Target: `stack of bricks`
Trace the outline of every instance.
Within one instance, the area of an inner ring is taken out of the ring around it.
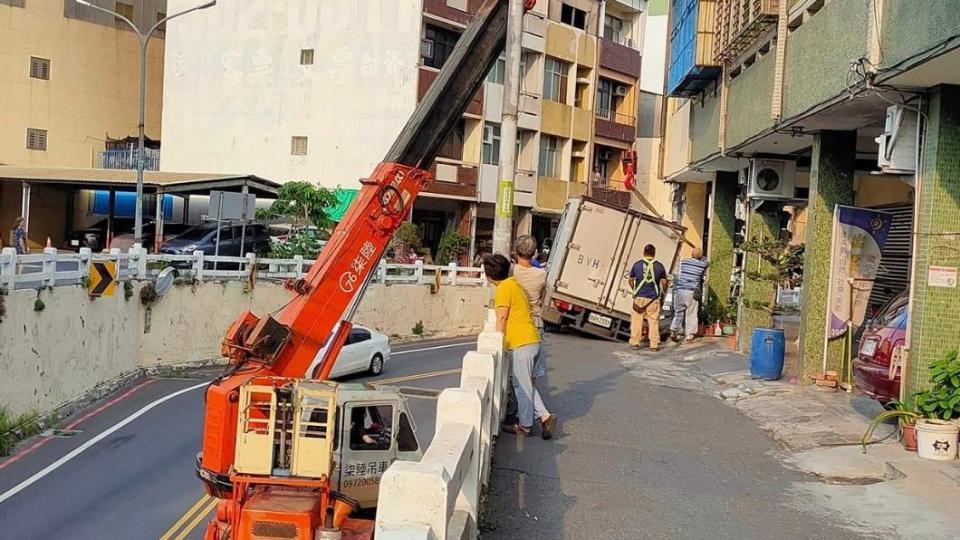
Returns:
[[[836,392],[839,385],[838,372],[834,371],[827,371],[823,373],[818,373],[812,376],[813,382],[818,390],[828,392]]]

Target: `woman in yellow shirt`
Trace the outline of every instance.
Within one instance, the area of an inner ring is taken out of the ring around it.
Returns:
[[[517,398],[518,412],[518,423],[513,426],[504,427],[506,431],[525,436],[530,436],[535,418],[540,421],[542,438],[550,440],[558,418],[549,412],[544,405],[540,395],[533,383],[532,376],[540,345],[539,333],[532,316],[529,302],[524,291],[518,282],[510,275],[510,262],[503,255],[495,254],[485,258],[483,262],[484,271],[488,280],[495,286],[494,301],[497,318],[497,330],[504,333],[505,348],[510,362],[513,387]]]

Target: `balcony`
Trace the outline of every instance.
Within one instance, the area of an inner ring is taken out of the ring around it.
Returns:
[[[101,151],[97,153],[95,167],[103,169],[113,169],[132,170],[136,169],[138,152],[134,147],[129,149]],[[154,171],[159,170],[160,150],[156,149],[144,148],[144,169]]]
[[[438,157],[429,169],[435,180],[427,186],[425,192],[457,198],[475,200],[477,195],[478,177],[478,166],[471,164],[466,164],[461,161]]]
[[[586,194],[587,184],[578,182],[570,182],[555,178],[543,177],[539,177],[537,181],[535,210],[548,213],[553,213],[558,214],[562,212],[568,199],[576,197],[580,197]]]
[[[779,2],[784,0],[720,0],[717,7],[715,34],[716,38],[716,59],[720,61],[732,61],[752,45],[763,34],[777,22]]]
[[[514,190],[514,206],[528,208],[533,206],[536,187],[536,173],[528,170],[517,169],[515,177]],[[480,178],[479,201],[486,203],[496,203],[499,170],[497,165],[480,165]]]
[[[417,101],[421,101],[429,88],[438,75],[439,71],[435,69],[421,66],[419,70],[418,82]],[[479,117],[483,114],[483,84],[481,88],[473,97],[465,112]]]
[[[423,0],[423,12],[464,25],[468,24],[471,18],[471,14],[476,12],[482,2],[479,0]]]
[[[589,196],[602,202],[622,208],[629,208],[631,199],[631,195],[625,188],[622,181],[607,179],[600,179],[602,180],[592,182]]]
[[[630,143],[636,139],[636,121],[635,117],[621,114],[610,111],[598,110],[596,114],[595,125],[595,135],[598,136]]]
[[[600,66],[607,69],[628,75],[633,78],[639,78],[641,70],[641,56],[639,51],[627,46],[606,38],[600,38]]]

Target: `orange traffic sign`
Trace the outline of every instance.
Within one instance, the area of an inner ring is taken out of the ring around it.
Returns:
[[[91,263],[89,278],[88,291],[91,296],[111,296],[115,293],[116,263],[112,261],[96,261]]]

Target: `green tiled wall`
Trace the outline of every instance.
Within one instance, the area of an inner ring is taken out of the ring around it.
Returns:
[[[757,271],[764,274],[770,272],[770,265],[762,260],[758,254],[746,253],[744,261],[744,277],[741,300],[749,300],[753,302],[767,302],[772,305],[776,290],[776,285],[769,281],[751,280],[746,277],[746,273]],[[751,239],[775,238],[779,236],[779,215],[782,209],[782,205],[775,202],[766,202],[757,211],[751,210],[747,224],[748,228],[746,238]],[[740,314],[738,322],[739,341],[741,350],[749,354],[751,342],[751,335],[754,328],[771,328],[773,323],[772,315],[764,310],[746,308],[741,301]]]
[[[702,101],[698,98],[691,100],[690,127],[691,149],[692,162],[696,162],[712,154],[716,153],[719,149],[719,139],[720,99],[719,95],[715,96],[708,92]]]
[[[745,70],[738,76],[729,82],[729,88],[725,143],[727,147],[733,147],[773,125],[771,114],[771,106],[774,78],[775,54],[771,51]]]
[[[890,68],[913,56],[931,49],[935,49],[948,38],[960,34],[960,16],[956,0],[884,0],[883,5],[882,36],[882,68]]]
[[[810,193],[806,231],[801,309],[801,319],[799,371],[805,383],[809,382],[812,375],[823,371],[824,334],[826,330],[827,295],[829,282],[833,220],[835,204],[852,204],[854,195],[853,187],[856,150],[856,131],[835,132],[826,131],[815,136],[810,175]],[[841,371],[844,345],[844,338],[833,340],[827,344],[827,369]]]
[[[712,216],[710,223],[708,260],[709,265],[707,280],[707,298],[713,298],[724,304],[729,300],[730,290],[730,279],[734,262],[734,248],[733,244],[735,228],[735,215],[736,197],[738,190],[737,174],[728,172],[718,172],[713,183]]]
[[[931,287],[928,283],[929,266],[960,267],[960,86],[940,86],[931,90],[928,111],[929,121],[924,144],[923,173],[919,193],[919,227],[913,309],[911,316],[911,343],[905,388],[907,395],[929,386],[929,364],[949,351],[960,347],[960,288]]]
[[[826,4],[822,9],[787,37],[785,66],[784,117],[789,118],[845,92],[847,76],[850,61],[867,55],[869,13],[867,0],[835,0]],[[920,7],[914,7],[914,11],[920,11]],[[922,4],[928,0],[919,0]]]

